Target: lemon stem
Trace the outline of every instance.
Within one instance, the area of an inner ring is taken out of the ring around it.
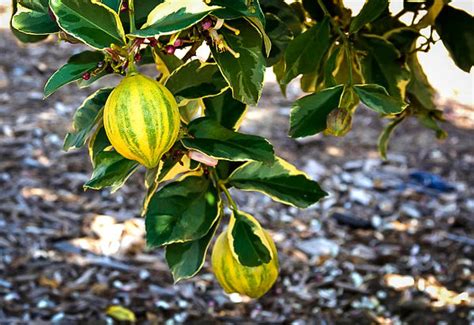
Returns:
[[[128,9],[130,25],[130,33],[134,33],[135,31],[135,17],[134,4],[134,0],[128,0]]]

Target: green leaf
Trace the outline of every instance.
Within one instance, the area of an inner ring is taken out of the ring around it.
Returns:
[[[155,7],[162,3],[165,0],[148,0],[146,1],[135,1],[134,6],[135,12],[134,12],[136,28],[138,29],[142,27],[146,22],[148,16]],[[125,30],[129,30],[129,22],[130,24],[129,15],[129,11],[125,11],[120,13],[120,18],[124,25]]]
[[[191,122],[188,126],[188,133],[192,136],[189,138],[184,138],[181,140],[184,146],[188,149],[192,149],[203,153],[213,158],[234,161],[245,161],[249,160],[262,161],[268,163],[272,162],[274,158],[273,148],[267,140],[258,136],[244,134],[233,131],[222,126],[212,118],[202,117]]]
[[[99,2],[70,0],[50,0],[50,6],[52,11],[56,17],[58,25],[66,32],[90,46],[97,49],[104,49],[109,47],[113,44],[122,45],[126,43],[124,30],[120,21],[118,14],[107,6]]]
[[[179,108],[181,119],[184,123],[188,124],[194,119],[200,116],[200,101],[198,100],[185,100],[180,103]]]
[[[363,85],[354,85],[353,89],[359,97],[362,102],[369,108],[379,113],[384,114],[396,114],[401,112],[409,105],[398,99],[389,95],[385,88],[379,85],[373,84],[367,84]]]
[[[24,43],[32,43],[41,41],[48,37],[48,35],[32,35],[23,33],[19,31],[12,26],[13,18],[16,13],[18,9],[18,5],[19,1],[15,0],[12,0],[12,15],[11,15],[9,24],[12,32],[18,40]],[[33,9],[28,6],[27,7],[24,3],[23,6],[29,9]]]
[[[231,90],[227,90],[219,95],[214,97],[206,98],[203,100],[205,108],[205,115],[210,118],[214,119],[216,121],[225,128],[234,130],[238,130],[240,123],[244,116],[247,110],[247,105],[233,98]]]
[[[398,118],[397,118],[392,121],[388,124],[385,127],[378,140],[378,149],[381,156],[385,161],[387,158],[387,153],[389,141],[391,135],[397,126],[403,121],[405,117],[403,116]]]
[[[272,46],[270,38],[268,36],[265,31],[265,22],[260,19],[256,17],[245,17],[245,20],[249,22],[259,33],[261,37],[262,38],[265,56],[269,57],[270,51]]]
[[[246,162],[234,162],[221,160],[215,168],[219,179],[227,179],[233,171],[244,164]]]
[[[265,0],[260,3],[264,13],[267,14],[271,14],[277,16],[280,20],[286,24],[291,31],[293,35],[298,36],[302,31],[302,23],[294,9],[288,4],[283,0]]]
[[[303,74],[300,79],[300,87],[303,92],[309,93],[313,93],[317,91],[318,78],[319,79],[320,79],[322,75],[318,71],[314,71],[314,72]],[[331,63],[327,62],[328,63],[324,66],[327,67]]]
[[[391,30],[383,35],[383,37],[392,43],[397,49],[400,53],[407,55],[415,49],[416,45],[416,41],[420,36],[420,32],[414,28],[410,27],[402,27],[396,28]]]
[[[151,12],[154,9],[160,4],[164,2],[164,0],[149,0],[145,1],[135,1],[134,7],[135,11],[135,20],[137,24],[142,24],[146,23],[148,16]]]
[[[244,21],[240,20],[232,21],[232,27],[236,28],[241,31],[238,36],[226,29],[221,30],[224,39],[232,50],[240,54],[237,59],[229,52],[219,52],[216,48],[211,48],[213,56],[217,63],[224,77],[232,88],[233,97],[242,102],[251,105],[255,105],[259,100],[263,86],[263,82],[265,69],[265,59],[262,53],[262,42],[261,37],[257,30]]]
[[[286,97],[286,93],[287,85],[282,82],[285,72],[286,65],[285,62],[284,58],[283,58],[273,66],[273,72],[283,95],[284,96]]]
[[[222,7],[216,6],[209,6],[204,1],[186,0],[166,0],[154,8],[148,16],[147,21],[140,30],[136,30],[132,35],[138,37],[147,37],[171,34],[181,30],[183,30],[197,23],[207,16],[211,12]]]
[[[404,99],[406,90],[410,77],[410,73],[406,65],[402,62],[400,53],[393,44],[381,37],[374,35],[365,35],[359,38],[356,44],[365,52],[365,56],[361,59],[362,67],[362,73],[366,83],[382,85],[387,90],[390,95],[400,99]]]
[[[118,13],[120,12],[122,5],[122,0],[102,0],[101,2],[110,8],[114,11]],[[128,0],[124,0],[126,1]]]
[[[37,11],[29,9],[19,6],[20,10],[19,12],[16,12],[12,19],[12,27],[19,31],[23,33],[34,35],[45,35],[58,32],[59,28],[55,22],[51,18],[47,11]]]
[[[39,42],[47,38],[50,35],[34,35],[23,33],[12,27],[10,23],[10,27],[12,32],[19,41],[23,43],[34,43]]]
[[[264,15],[258,1],[238,0],[212,0],[208,3],[211,5],[223,7],[215,11],[213,15],[222,19],[234,19],[244,17],[256,17],[261,21],[264,26],[265,20]]]
[[[303,137],[316,134],[326,129],[326,120],[329,113],[338,107],[344,87],[342,84],[334,87],[325,89],[319,92],[301,98],[294,103],[291,110],[290,123],[290,136],[294,138]]]
[[[446,131],[442,129],[438,123],[440,122],[444,122],[443,113],[441,110],[433,109],[427,109],[422,106],[418,102],[416,98],[410,96],[410,109],[424,127],[428,128],[436,132],[436,137],[441,140],[445,139],[448,135]]]
[[[166,246],[166,259],[169,267],[173,275],[174,281],[176,284],[179,280],[190,278],[197,274],[204,264],[207,251],[211,241],[214,236],[220,222],[216,221],[207,234],[203,237],[199,239],[183,243],[173,243]]]
[[[105,187],[111,187],[111,192],[113,193],[123,186],[126,181],[137,168],[139,163],[126,159],[116,152],[114,151],[106,151],[98,154],[96,158],[96,166],[93,171],[91,178],[84,186],[84,188],[99,190]]]
[[[96,68],[98,62],[104,59],[104,55],[99,52],[85,51],[71,57],[68,62],[59,69],[50,77],[45,86],[44,91],[44,96],[47,97],[53,93],[58,89],[63,86],[73,81],[81,79],[84,73]]]
[[[35,11],[42,12],[48,12],[49,5],[49,1],[47,0],[19,0],[17,3],[25,8]]]
[[[409,93],[415,97],[421,105],[427,109],[431,110],[436,108],[434,101],[434,99],[436,92],[429,82],[426,75],[423,70],[423,69],[418,60],[416,52],[408,57],[408,64],[411,74],[411,79],[407,89]]]
[[[271,48],[271,42],[265,32],[265,27],[266,23],[264,14],[260,6],[258,1],[236,0],[211,0],[209,4],[220,6],[223,8],[216,10],[211,14],[221,19],[230,20],[234,20],[238,18],[243,18],[253,25],[255,29],[259,32],[263,40],[267,57]]]
[[[431,0],[432,4],[429,7],[428,12],[423,17],[414,27],[420,30],[427,27],[435,24],[436,19],[446,4],[450,2],[452,0]]]
[[[327,8],[324,9],[328,11],[329,16],[336,18],[340,18],[344,17],[344,18],[349,16],[350,12],[349,10],[344,8],[343,0],[322,0],[322,4]],[[317,0],[303,0],[298,2],[302,3],[302,8],[306,11],[313,20],[320,21],[325,17],[325,13],[321,6],[320,2]]]
[[[104,151],[111,151],[113,148],[110,142],[107,137],[105,130],[106,129],[101,126],[95,130],[95,131],[92,135],[90,140],[88,144],[88,151],[93,168],[95,166],[96,158],[98,154]]]
[[[174,55],[170,55],[166,54],[162,51],[153,49],[152,52],[153,58],[156,65],[157,70],[161,72],[160,82],[165,83],[169,76],[173,72],[177,69],[182,65],[183,65],[183,61]]]
[[[90,145],[90,155],[93,162],[94,169],[91,178],[84,186],[84,188],[99,190],[105,187],[111,187],[112,193],[122,187],[128,178],[135,172],[139,165],[137,162],[126,159],[116,152],[108,150],[110,147],[110,143],[107,138],[104,128],[100,128],[94,136]]]
[[[474,63],[474,17],[465,11],[454,8],[448,5],[444,7],[437,17],[435,23],[436,30],[457,66],[464,71],[469,73]]]
[[[154,57],[153,58],[154,47],[148,46],[138,52],[141,56],[141,60],[137,63],[141,66],[151,64],[155,64]],[[168,54],[164,53],[162,53],[166,55]]]
[[[99,90],[87,98],[77,110],[74,115],[73,120],[73,127],[74,131],[67,134],[64,141],[63,150],[67,151],[72,148],[81,148],[85,143],[88,137],[95,126],[102,116],[102,110],[108,97],[112,90],[112,88],[105,88]]]
[[[250,215],[244,212],[234,210],[229,224],[228,237],[231,250],[234,256],[239,262],[241,264],[248,267],[256,267],[270,262],[272,258],[272,253],[271,248],[259,223]]]
[[[230,176],[228,180],[229,184],[239,189],[247,191],[255,191],[263,193],[270,196],[275,201],[302,208],[305,208],[315,203],[328,194],[320,188],[317,182],[313,181],[305,174],[292,165],[278,157],[272,165],[266,165],[259,162],[247,162],[235,170]]]
[[[197,176],[188,176],[182,180],[168,184],[154,194],[149,204],[145,219],[147,243],[150,246],[158,246],[167,245],[173,243],[180,243],[187,242],[199,239],[203,237],[207,234],[218,218],[221,204],[217,191],[210,180],[206,178]]]
[[[266,22],[265,31],[270,39],[272,44],[271,49],[269,56],[266,60],[267,67],[273,66],[275,64],[282,58],[286,49],[288,45],[293,39],[293,34],[286,24],[282,21],[275,15],[271,14],[266,14]]]
[[[285,53],[285,59],[286,67],[285,74],[282,80],[283,84],[288,84],[293,79],[299,75],[309,73],[315,71],[319,66],[323,57],[329,48],[330,44],[330,23],[328,17],[295,38],[288,46]]]
[[[335,70],[340,68],[340,66],[341,62],[338,62],[338,58],[339,58],[342,47],[338,46],[340,47],[335,47],[331,54],[330,55],[324,67],[324,83],[325,87],[333,87],[337,85],[337,82],[334,76],[334,74]]]
[[[367,0],[360,12],[352,21],[350,25],[350,30],[349,28],[350,33],[355,33],[359,31],[363,27],[367,24],[373,21],[381,15],[383,11],[387,9],[388,5],[388,0]]]
[[[229,86],[222,75],[216,63],[203,63],[199,60],[193,60],[183,65],[174,71],[169,77],[166,82],[166,86],[173,94],[177,98],[178,103],[185,99],[189,100],[215,96],[223,92]]]
[[[194,170],[199,166],[193,166],[189,157],[183,154],[177,156],[169,155],[163,157],[162,160],[158,166],[152,169],[147,169],[145,177],[145,184],[147,191],[143,202],[142,215],[143,217],[146,213],[150,201],[162,182],[173,180],[181,175]]]

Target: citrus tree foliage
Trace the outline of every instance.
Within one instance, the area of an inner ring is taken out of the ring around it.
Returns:
[[[339,0],[304,0],[300,1],[266,0],[129,0],[13,0],[12,32],[23,42],[41,41],[51,34],[66,42],[87,44],[90,49],[74,55],[50,77],[44,88],[45,98],[72,81],[80,87],[87,87],[108,74],[135,76],[140,65],[155,64],[157,87],[149,78],[147,91],[121,83],[121,88],[130,92],[131,102],[141,103],[139,108],[127,107],[129,115],[116,117],[122,124],[115,124],[104,113],[104,107],[123,104],[112,88],[101,89],[87,97],[74,114],[72,131],[65,136],[64,150],[88,146],[93,169],[91,179],[83,186],[98,190],[109,186],[114,191],[120,188],[132,174],[141,168],[139,156],[152,147],[143,149],[142,144],[127,138],[127,126],[135,119],[134,114],[148,114],[147,105],[159,106],[160,114],[166,114],[167,105],[179,107],[180,128],[164,140],[173,142],[171,148],[159,156],[156,163],[147,163],[143,209],[149,246],[166,246],[166,258],[176,281],[194,276],[203,265],[207,250],[227,207],[231,210],[228,230],[221,237],[215,256],[218,278],[226,290],[259,296],[271,286],[276,277],[261,278],[279,268],[273,242],[254,217],[238,208],[228,188],[264,193],[279,202],[304,209],[327,195],[316,182],[276,155],[271,144],[264,138],[239,132],[239,126],[249,105],[256,105],[261,95],[265,70],[272,67],[284,95],[288,84],[297,78],[306,95],[295,101],[291,109],[289,135],[295,139],[323,132],[328,135],[342,136],[350,132],[352,119],[357,109],[371,109],[390,121],[378,140],[380,152],[385,158],[389,136],[409,116],[417,117],[423,125],[434,130],[439,139],[447,136],[437,123],[444,118],[433,102],[434,92],[417,59],[417,51],[428,51],[435,41],[442,41],[458,67],[469,72],[474,62],[474,22],[472,16],[450,5],[449,0],[403,1],[402,12],[391,13],[388,0],[368,0],[356,16]],[[154,120],[153,134],[162,134],[170,125],[164,120],[152,116],[141,122],[146,130],[147,121]],[[149,94],[160,91],[163,86],[173,95],[158,98],[163,104],[157,104]],[[200,46],[208,47],[210,55],[204,62],[195,57],[195,52]],[[242,273],[221,269],[233,263],[243,266]],[[413,17],[412,24],[403,23],[399,18],[405,15]],[[262,285],[255,289],[250,283],[258,278]],[[262,272],[264,266],[273,270]]]

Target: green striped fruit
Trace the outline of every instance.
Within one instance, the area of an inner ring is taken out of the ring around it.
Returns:
[[[234,256],[230,248],[227,229],[220,234],[214,246],[212,253],[212,265],[214,273],[218,281],[226,293],[237,293],[246,295],[252,298],[258,298],[264,295],[273,286],[278,276],[279,270],[277,251],[274,242],[268,233],[264,229],[263,231],[272,251],[273,258],[270,262],[256,267],[248,267],[241,264]]]
[[[137,161],[148,168],[152,168],[158,165],[163,154],[171,148],[178,137],[180,125],[180,118],[178,106],[172,94],[162,85],[149,77],[139,74],[133,74],[125,77],[109,96],[106,102],[104,110],[104,125],[106,133],[112,145],[116,151],[126,158]]]

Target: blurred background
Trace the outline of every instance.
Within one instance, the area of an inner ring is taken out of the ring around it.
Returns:
[[[243,131],[268,137],[274,145],[276,152],[303,170],[320,183],[331,196],[306,210],[286,207],[256,193],[234,192],[241,210],[253,213],[272,234],[279,251],[281,274],[273,289],[259,301],[250,301],[241,295],[225,295],[214,278],[207,263],[197,277],[174,285],[161,251],[146,249],[144,241],[144,223],[139,214],[144,193],[143,172],[135,174],[118,193],[83,191],[82,186],[90,177],[91,167],[85,150],[62,152],[62,140],[69,129],[74,111],[93,90],[68,85],[44,101],[42,90],[47,78],[71,56],[84,48],[51,40],[26,47],[17,43],[9,31],[10,1],[0,0],[0,324],[51,322],[60,324],[111,323],[113,319],[105,313],[110,305],[120,306],[133,313],[141,323],[230,323],[253,322],[305,324],[323,323],[396,324],[403,322],[429,324],[466,324],[474,322],[474,187],[474,81],[472,72],[467,74],[455,67],[440,41],[429,54],[420,54],[420,59],[430,80],[438,91],[437,102],[448,120],[443,126],[450,135],[444,142],[437,141],[433,133],[412,120],[398,128],[391,141],[388,161],[382,161],[377,152],[377,140],[384,123],[371,111],[359,108],[352,131],[344,138],[317,136],[298,141],[287,138],[289,110],[292,102],[301,95],[297,82],[289,86],[287,98],[282,97],[270,71],[259,107],[251,108],[242,127]],[[473,13],[473,1],[452,1],[453,5]],[[357,12],[364,1],[344,1]],[[117,80],[104,78],[96,87],[113,84]],[[393,6],[401,5],[402,1],[392,1]]]

